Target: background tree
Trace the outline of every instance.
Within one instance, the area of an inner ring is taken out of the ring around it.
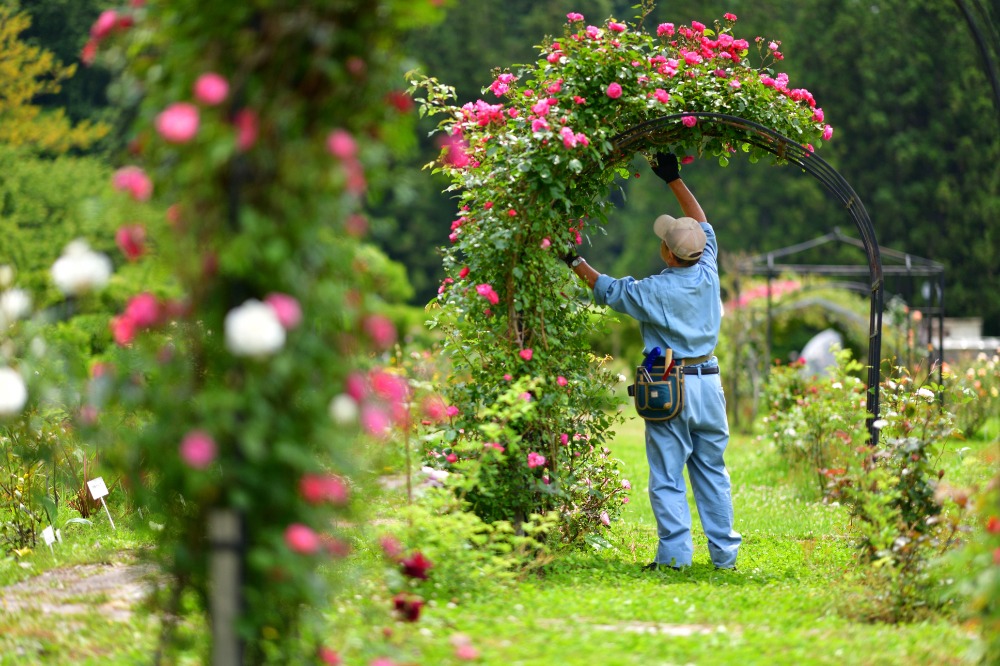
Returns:
[[[41,152],[59,154],[74,148],[86,148],[108,133],[108,126],[86,120],[73,124],[62,108],[45,108],[34,102],[38,96],[58,93],[64,80],[72,76],[76,70],[76,64],[62,65],[48,50],[21,41],[20,36],[31,24],[31,18],[27,13],[13,11],[10,7],[0,5],[0,143],[16,146],[29,146]]]

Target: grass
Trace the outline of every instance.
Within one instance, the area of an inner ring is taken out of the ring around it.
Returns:
[[[563,554],[536,573],[514,582],[480,582],[474,592],[430,601],[417,624],[394,620],[382,560],[362,545],[337,574],[344,585],[323,614],[321,631],[349,664],[363,666],[382,655],[402,664],[460,664],[451,641],[462,636],[481,652],[476,663],[492,665],[769,664],[971,664],[979,644],[975,627],[963,625],[952,611],[912,624],[873,624],[856,619],[866,597],[863,574],[854,563],[844,508],[803,501],[767,445],[749,437],[734,437],[727,456],[733,482],[737,529],[745,536],[736,573],[714,571],[696,520],[694,566],[680,572],[642,572],[641,565],[651,560],[657,539],[648,501],[641,420],[632,419],[621,427],[613,450],[633,485],[632,500],[607,535],[614,549]],[[104,613],[48,614],[35,610],[0,612],[0,664],[147,664],[155,648],[159,621],[141,611],[117,620]],[[72,526],[55,560],[44,547],[20,561],[0,560],[0,586],[8,586],[42,572],[87,563],[128,563],[151,542],[139,516],[115,514],[116,532],[100,514],[92,526]],[[954,444],[940,461],[954,484],[983,482],[998,464],[995,436],[978,440]],[[74,603],[101,607],[109,602],[108,590],[68,597]],[[205,628],[189,626],[184,629],[193,642],[203,641]],[[0,599],[6,604],[12,588],[3,587]],[[399,497],[384,499],[387,512]],[[193,655],[185,663],[200,663]]]

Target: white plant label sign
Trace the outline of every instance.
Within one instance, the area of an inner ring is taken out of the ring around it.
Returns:
[[[52,545],[56,540],[56,535],[54,530],[51,525],[44,529],[41,533],[41,535],[45,543],[50,549],[51,554],[52,554],[54,558],[54,550]]]
[[[109,510],[103,498],[109,494],[109,492],[102,477],[98,477],[87,482],[87,484],[92,496],[96,500],[100,500],[107,514],[111,525],[113,529],[117,529],[112,518]]]
[[[109,494],[109,492],[103,479],[103,477],[98,477],[87,482],[88,487],[94,500],[98,500]]]

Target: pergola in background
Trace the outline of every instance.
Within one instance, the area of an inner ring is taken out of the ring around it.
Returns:
[[[882,259],[881,273],[885,279],[893,278],[894,292],[902,297],[914,312],[920,312],[926,333],[928,369],[937,364],[940,384],[943,357],[944,315],[944,264],[885,247],[879,246],[878,253]],[[826,286],[867,293],[869,287],[863,283],[843,281],[844,278],[869,276],[869,266],[802,263],[790,263],[789,259],[813,249],[833,243],[841,243],[865,250],[865,245],[860,241],[844,234],[838,227],[831,232],[811,240],[756,255],[738,264],[736,268],[738,274],[767,276],[767,297],[766,310],[767,326],[765,359],[769,368],[773,343],[773,280],[783,274],[816,275],[835,279]],[[924,304],[912,305],[919,278],[926,278],[920,289]],[[738,290],[734,298],[739,299],[740,294]]]

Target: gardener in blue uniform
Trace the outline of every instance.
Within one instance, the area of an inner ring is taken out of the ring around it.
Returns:
[[[730,479],[723,459],[729,436],[725,399],[714,350],[717,344],[722,313],[715,233],[696,198],[681,179],[675,155],[659,153],[652,170],[666,182],[680,204],[684,217],[659,216],[654,223],[654,232],[660,241],[660,254],[668,267],[660,273],[641,280],[630,277],[615,279],[597,272],[576,254],[565,258],[571,269],[593,289],[595,301],[638,320],[646,354],[657,348],[673,350],[675,364],[684,366],[684,402],[680,414],[668,421],[646,421],[646,449],[649,468],[649,496],[658,527],[658,546],[655,559],[646,569],[685,567],[692,563],[691,519],[683,470],[687,468],[703,530],[707,536],[710,558],[718,569],[734,569],[742,536],[735,532]]]

